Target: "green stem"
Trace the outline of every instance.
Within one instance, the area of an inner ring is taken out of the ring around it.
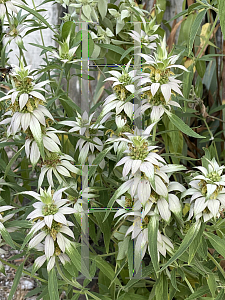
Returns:
[[[213,10],[218,13],[218,9],[212,6],[207,5],[203,2],[200,0],[196,0],[196,2],[204,6]]]
[[[33,275],[29,272],[25,270],[23,270],[23,273],[27,275],[36,279],[45,283],[47,283],[47,281],[37,276]],[[12,268],[16,270],[20,267],[19,266],[11,264],[12,263],[9,263],[6,261],[0,258],[0,260],[3,264],[7,265]]]
[[[155,124],[154,128],[153,126],[153,131],[152,140],[154,143],[156,136],[157,124]]]
[[[71,285],[76,288],[80,288],[78,287],[79,285],[79,283],[76,284],[69,280],[63,273],[61,269],[57,260],[56,261],[56,267],[58,272],[61,277],[67,284]],[[81,288],[83,288],[82,285]]]
[[[93,297],[94,295],[85,288],[78,283],[79,282],[74,283],[73,281],[68,280],[64,274],[63,273],[61,269],[57,260],[56,259],[56,264],[57,270],[59,274],[65,282],[69,284],[70,285],[71,285],[77,289],[80,289],[80,291],[73,291],[75,292],[79,292],[79,294],[85,294],[85,295],[87,294],[91,296],[92,298],[96,299],[96,295],[95,297]],[[97,298],[100,300],[102,299]]]
[[[22,58],[24,63],[27,67],[27,63],[23,52],[21,48],[18,46],[20,55],[20,60],[22,56]]]
[[[10,29],[12,29],[12,25],[10,20],[8,10],[6,6],[6,14],[9,25]]]
[[[208,252],[207,251],[207,256],[212,260],[219,270],[224,278],[225,280],[225,273],[223,269],[213,256]]]
[[[63,63],[62,70],[61,70],[59,79],[57,89],[55,95],[56,97],[58,95],[61,83],[63,75],[63,74],[65,63]]]
[[[213,135],[207,123],[205,118],[203,118],[203,120],[211,137],[212,143],[215,149],[216,157],[218,164],[220,160],[219,161],[218,151],[217,153],[216,143],[215,143]]]
[[[198,55],[196,59],[197,60],[199,59],[204,51],[204,49],[208,42],[216,26],[219,16],[218,13],[214,22],[211,30],[209,34],[208,35],[208,36],[205,41],[204,45]]]
[[[71,76],[70,75],[70,71],[68,72],[67,81],[67,98],[69,94],[69,85]]]
[[[185,280],[188,286],[192,293],[194,293],[194,291],[190,283],[186,277],[185,276]]]

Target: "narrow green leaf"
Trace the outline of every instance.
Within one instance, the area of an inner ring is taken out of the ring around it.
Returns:
[[[198,73],[201,78],[203,78],[206,71],[206,65],[205,61],[201,60],[198,60],[196,63],[196,68]]]
[[[138,278],[138,279],[133,278],[130,280],[129,281],[124,288],[124,291],[129,291],[129,289],[143,278],[147,277],[151,277],[151,275],[154,271],[154,269],[150,261],[150,265],[147,266],[142,269],[142,278]],[[132,271],[131,274],[128,276],[132,277]],[[128,262],[129,260],[129,252],[128,254]],[[133,270],[133,265],[132,263],[132,269],[130,270]],[[131,240],[129,241],[132,242],[133,245],[133,241]],[[133,255],[133,249],[132,251],[132,257]],[[129,266],[129,261],[128,264]]]
[[[78,300],[80,296],[80,294],[75,294],[72,298],[71,300]]]
[[[94,213],[96,212],[93,213],[98,223],[99,229],[100,227],[102,234],[103,232],[104,241],[106,252],[107,254],[109,251],[110,236],[109,232],[111,231],[111,227],[108,219],[103,223],[104,214],[98,212]]]
[[[155,215],[151,217],[148,225],[148,241],[149,245],[150,253],[151,260],[155,271],[156,273],[159,269],[158,257],[157,244],[157,239],[159,224],[159,219],[157,215]]]
[[[165,24],[169,23],[174,20],[184,15],[188,14],[188,9],[187,9],[185,10],[184,10],[181,12],[177,14],[175,14],[175,16],[165,23]]]
[[[202,5],[198,3],[193,3],[195,4],[191,4],[188,8],[188,13],[189,15],[192,11],[197,9],[197,7],[199,11],[201,7],[201,9],[205,7],[203,6]]]
[[[131,279],[133,275],[134,265],[134,241],[132,240],[129,241],[128,250],[128,264],[129,276]],[[132,280],[128,281],[131,282],[131,281]]]
[[[115,280],[115,273],[111,265],[102,258],[99,256],[95,256],[93,257],[89,257],[93,260],[95,260],[97,266],[105,275],[106,276],[112,281],[114,278],[115,284],[121,286],[120,280],[117,277]]]
[[[199,221],[195,223],[194,223],[185,236],[180,246],[176,252],[168,261],[160,270],[160,272],[167,268],[170,265],[185,252],[188,247],[190,246],[197,234],[200,229],[201,225],[201,222]]]
[[[81,110],[79,106],[70,99],[66,97],[64,98],[61,96],[59,99],[60,102],[66,110],[67,106],[69,108],[66,111],[69,117],[74,115],[73,112],[74,111],[76,111],[81,114]],[[71,113],[71,109],[72,107],[72,111]]]
[[[208,232],[204,232],[204,233],[208,238],[211,244],[216,251],[224,257],[225,257],[225,250],[224,243],[225,245],[225,240],[220,238],[220,237],[214,234]]]
[[[124,49],[118,46],[109,44],[98,44],[100,47],[110,50],[119,54],[122,55],[124,54]]]
[[[40,14],[36,11],[32,9],[27,6],[23,5],[16,5],[19,7],[27,11],[31,14],[33,15],[43,23],[56,34],[57,34],[57,33],[52,27],[46,20],[46,18],[45,18]]]
[[[89,170],[89,179],[94,173],[95,175],[95,172],[99,164],[104,158],[107,154],[113,147],[114,146],[111,146],[105,149],[97,155],[92,164],[92,165]]]
[[[191,295],[187,298],[185,299],[188,300],[195,300],[199,297],[203,296],[203,295],[208,293],[209,291],[209,289],[207,285],[205,285],[201,287]]]
[[[130,181],[132,180],[128,180],[128,181],[123,183],[116,191],[113,196],[110,200],[107,207],[110,208],[112,208],[115,201],[122,195],[130,188]],[[107,210],[106,215],[105,213],[105,217],[103,221],[104,222],[108,216],[110,212],[110,210]]]
[[[211,275],[210,273],[207,279],[208,286],[213,297],[215,297],[215,293],[217,288],[217,286],[215,278],[215,274],[211,273]]]
[[[223,300],[224,298],[224,290],[223,287],[215,299],[216,300]]]
[[[215,74],[214,76],[215,73],[214,73],[216,69],[216,61],[214,60],[215,61],[210,61],[207,66],[206,71],[202,80],[202,83],[205,84],[207,90],[209,90],[212,83],[215,77],[214,78]]]
[[[179,291],[179,289],[177,287],[176,273],[176,269],[174,268],[171,273],[171,283],[174,288]]]
[[[158,279],[156,283],[155,294],[156,300],[168,299],[168,286],[167,277],[162,273]]]
[[[0,224],[0,233],[7,244],[11,246],[14,250],[15,248],[15,246],[12,239],[7,230],[1,222]]]
[[[72,244],[72,247],[69,249],[66,250],[68,251],[67,253],[71,260],[75,268],[83,274],[86,278],[90,278],[90,276],[89,272],[84,263],[81,262],[81,255],[77,248],[76,248],[75,244]]]
[[[13,284],[12,286],[7,300],[9,300],[13,299],[13,295],[14,296],[18,285],[21,277],[22,276],[23,268],[25,263],[25,259],[24,261],[19,267],[16,272],[14,279]],[[55,300],[57,300],[56,298]]]
[[[11,169],[11,167],[16,160],[19,156],[23,150],[25,146],[25,145],[21,147],[19,151],[15,153],[13,157],[12,157],[5,170],[4,179],[6,178],[8,174]]]
[[[221,30],[223,35],[223,39],[225,40],[225,13],[224,15],[225,7],[225,1],[223,0],[218,0],[218,11],[219,15],[220,23]]]
[[[128,54],[134,50],[134,47],[131,47],[127,49],[123,54],[120,59],[120,61],[124,59],[126,57],[127,57]]]
[[[55,270],[55,268],[54,268],[49,272],[48,277],[48,290],[50,298],[50,300],[57,300],[61,299],[59,297],[58,286],[58,282]]]
[[[204,10],[199,12],[198,13],[195,19],[191,28],[189,39],[189,56],[192,50],[195,38],[197,34],[199,28],[207,11],[208,10]]]
[[[4,147],[13,145],[24,144],[24,141],[18,141],[16,142],[1,142],[0,144],[0,148],[4,148]]]
[[[193,131],[190,127],[183,122],[180,118],[168,111],[166,111],[166,113],[168,116],[170,120],[180,131],[189,136],[197,138],[206,138],[202,136]]]
[[[33,43],[28,43],[31,45],[42,49],[47,51],[52,52],[52,50],[55,48],[51,47],[47,47],[39,44]],[[56,69],[60,69],[59,68],[61,69],[59,65]],[[41,73],[41,72],[42,71],[38,72]],[[57,66],[56,64],[55,66]]]
[[[33,232],[31,231],[30,230],[29,234],[27,234],[24,240],[20,250],[22,251],[33,235]]]
[[[190,265],[192,260],[193,260],[194,257],[196,252],[197,251],[199,246],[200,246],[203,232],[205,228],[205,223],[202,223],[201,227],[198,233],[190,246],[189,251],[189,255],[188,264]]]
[[[36,300],[43,300],[46,295],[47,297],[48,293],[48,286],[46,286],[42,291],[40,295],[38,296]]]

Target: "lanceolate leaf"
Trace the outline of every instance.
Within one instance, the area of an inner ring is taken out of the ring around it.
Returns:
[[[99,164],[104,158],[107,154],[112,148],[114,146],[111,146],[105,149],[97,155],[92,164],[91,168],[89,170],[89,177],[91,177],[95,172],[97,168],[97,167]]]
[[[205,285],[201,287],[187,298],[185,299],[188,300],[194,300],[199,298],[197,297],[200,297],[208,293],[209,291],[209,289],[207,285]]]
[[[111,265],[102,258],[100,256],[96,256],[94,257],[90,257],[90,258],[95,260],[97,266],[105,275],[106,276],[112,281],[114,279],[115,284],[121,286],[121,284],[118,278],[115,279],[115,273]]]
[[[148,225],[148,239],[150,252],[151,260],[155,271],[156,273],[159,269],[158,257],[157,244],[157,237],[159,224],[159,220],[157,215],[155,215],[151,217]]]
[[[8,232],[2,223],[0,221],[0,233],[7,244],[10,245],[14,250],[15,248],[15,247],[12,239]]]
[[[220,25],[223,36],[223,39],[225,39],[225,13],[224,15],[225,7],[225,1],[223,0],[218,0],[218,7],[219,13]]]
[[[195,132],[187,125],[177,116],[168,111],[166,111],[167,114],[171,122],[181,131],[187,135],[192,137],[199,138],[204,138],[204,137],[200,135]]]
[[[23,268],[25,263],[25,259],[24,261],[19,267],[16,272],[15,278],[14,279],[13,284],[11,288],[10,293],[7,300],[9,300],[13,299],[13,295],[14,296],[18,285],[21,277],[22,275]],[[57,300],[56,298],[55,300]]]
[[[13,157],[12,157],[5,170],[4,179],[6,178],[8,174],[11,169],[11,167],[16,160],[18,158],[25,146],[26,145],[22,146],[18,152],[17,151]]]
[[[125,51],[120,47],[115,45],[107,44],[99,44],[100,47],[108,49],[113,51],[121,55],[123,55]]]
[[[201,222],[199,221],[195,223],[194,223],[187,233],[182,242],[180,246],[176,252],[168,261],[160,270],[161,271],[162,271],[168,267],[170,265],[185,252],[188,247],[190,246],[197,234],[200,229],[201,226]]]
[[[195,254],[198,249],[199,245],[200,247],[202,235],[205,228],[205,223],[202,223],[201,227],[197,235],[193,241],[193,242],[190,246],[189,251],[189,255],[188,264],[191,264],[192,259],[194,258]]]
[[[202,22],[207,10],[203,10],[198,13],[196,18],[195,19],[191,28],[189,42],[189,56],[192,50],[193,44],[199,28]]]
[[[48,279],[48,290],[50,298],[50,300],[59,300],[58,283],[56,273],[54,268],[49,272]]]
[[[207,279],[207,282],[211,293],[213,297],[215,297],[215,293],[217,288],[217,286],[215,278],[215,274],[211,273],[211,275],[210,273]]]
[[[110,200],[108,204],[108,208],[112,208],[113,205],[116,200],[122,195],[126,192],[127,192],[130,187],[130,184],[131,180],[127,180],[129,181],[123,183],[117,190],[114,194],[112,198]],[[110,210],[107,210],[106,215],[105,213],[105,217],[103,221],[103,222],[105,221],[110,212]]]
[[[216,300],[223,300],[224,298],[224,290],[223,287],[215,299]]]
[[[225,240],[220,238],[220,237],[214,234],[206,232],[203,233],[208,237],[208,238],[214,249],[220,254],[224,257],[225,257],[225,250],[224,243],[225,245]]]
[[[46,18],[45,18],[40,14],[36,11],[32,9],[27,6],[23,5],[17,5],[21,8],[27,11],[31,14],[33,15],[39,20],[43,23],[56,34],[58,33],[52,28],[52,27],[46,20]]]
[[[156,299],[157,300],[168,299],[168,284],[167,277],[162,273],[158,279],[156,283],[155,293]]]

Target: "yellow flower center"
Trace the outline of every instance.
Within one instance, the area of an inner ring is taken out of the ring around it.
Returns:
[[[129,154],[133,160],[140,160],[144,161],[144,160],[148,155],[149,151],[148,150],[148,144],[149,143],[145,142],[140,145],[129,145],[130,154],[129,152]]]
[[[57,165],[57,164],[61,162],[60,157],[61,156],[57,153],[51,153],[50,156],[45,159],[44,164],[45,165],[49,166],[50,167],[54,167],[54,169]]]

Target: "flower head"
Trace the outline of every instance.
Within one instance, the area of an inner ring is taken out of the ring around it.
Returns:
[[[190,195],[192,197],[187,200],[190,204],[189,219],[194,216],[198,220],[202,215],[205,222],[213,218],[219,217],[221,212],[225,209],[225,175],[222,175],[225,166],[219,166],[214,157],[211,161],[207,159],[208,163],[208,166],[204,167],[202,166],[196,167],[201,173],[193,178],[193,180],[189,183],[191,187],[187,191],[182,194],[182,198],[183,197]]]
[[[104,80],[106,81],[111,80],[109,81],[114,81],[113,86],[113,88],[119,99],[124,100],[130,95],[135,92],[134,80],[135,81],[136,80],[135,76],[137,72],[137,70],[135,70],[129,71],[131,60],[128,63],[125,68],[118,66],[121,69],[122,73],[118,71],[115,70],[111,71],[107,71],[114,77],[110,77]]]
[[[11,106],[14,111],[19,111],[24,112],[27,110],[29,111],[34,109],[33,106],[37,107],[37,102],[42,105],[46,101],[45,98],[39,91],[47,91],[42,87],[49,82],[48,80],[35,84],[33,81],[33,77],[30,73],[30,66],[24,67],[23,62],[21,62],[20,67],[14,66],[14,69],[11,75],[14,81],[15,88],[11,89],[7,95],[1,98],[1,101],[11,99]]]
[[[64,177],[72,177],[70,172],[81,175],[81,170],[75,167],[72,163],[74,160],[72,157],[66,154],[61,154],[58,152],[48,152],[42,164],[41,173],[39,177],[38,184],[38,188],[41,186],[45,175],[47,174],[47,178],[49,185],[53,187],[54,186],[53,177],[53,173],[57,179],[60,182],[58,183],[62,183],[66,184]]]
[[[71,132],[77,132],[77,131],[83,136],[94,141],[94,143],[85,139],[80,138],[77,143],[76,145],[76,149],[79,148],[80,153],[78,159],[81,164],[84,164],[88,156],[88,161],[91,165],[95,157],[94,153],[96,150],[101,152],[103,149],[103,144],[99,137],[97,136],[103,136],[104,132],[100,129],[104,129],[103,123],[109,118],[111,114],[109,113],[105,115],[102,119],[99,124],[97,124],[91,120],[93,119],[94,113],[92,113],[89,117],[87,112],[85,111],[82,116],[78,113],[75,121],[63,121],[59,123],[68,126],[73,127],[68,131]],[[104,162],[105,161],[101,162],[100,167],[104,168]],[[91,151],[91,155],[89,155],[90,150]]]
[[[176,93],[183,96],[179,85],[181,81],[176,79],[174,73],[169,69],[177,67],[186,71],[188,70],[182,65],[176,65],[174,64],[179,57],[179,55],[168,55],[166,48],[165,36],[154,55],[155,56],[142,53],[138,54],[146,60],[143,70],[148,72],[144,72],[139,75],[140,80],[137,85],[143,87],[139,90],[143,93],[144,103],[144,107],[139,108],[139,110],[136,114],[143,113],[147,108],[152,108],[152,113],[151,117],[152,121],[158,121],[163,114],[166,106],[170,109],[170,105],[172,105],[180,107],[179,104],[171,100],[171,95]]]
[[[34,248],[45,239],[45,247],[44,249],[47,260],[55,254],[58,248],[62,253],[65,253],[66,248],[70,241],[66,235],[74,239],[74,235],[72,231],[68,226],[73,226],[73,222],[67,221],[65,215],[69,215],[75,213],[75,209],[67,206],[71,205],[68,199],[62,199],[62,193],[67,188],[63,188],[55,192],[51,191],[51,185],[47,191],[40,189],[40,194],[32,191],[23,192],[22,194],[29,195],[35,198],[38,202],[34,203],[33,206],[36,209],[28,215],[27,218],[34,221],[34,224],[31,229],[28,235],[30,237],[34,236],[29,243],[29,248]],[[37,235],[35,234],[40,231]]]
[[[134,133],[135,134],[125,133],[128,139],[122,138],[117,138],[118,141],[126,141],[129,148],[123,152],[129,154],[122,159],[115,165],[118,166],[124,164],[123,173],[123,177],[127,176],[131,170],[133,177],[138,171],[144,173],[149,178],[154,179],[155,168],[162,166],[162,163],[165,163],[164,159],[157,154],[155,149],[159,147],[155,146],[152,146],[148,141],[149,136],[152,129],[155,125],[155,122],[145,129],[142,136],[137,128]]]
[[[70,35],[68,35],[67,39],[63,42],[59,42],[59,52],[57,53],[56,51],[52,51],[52,55],[58,59],[65,63],[73,63],[81,60],[74,59],[76,51],[79,46],[80,45],[71,48],[70,43]]]

